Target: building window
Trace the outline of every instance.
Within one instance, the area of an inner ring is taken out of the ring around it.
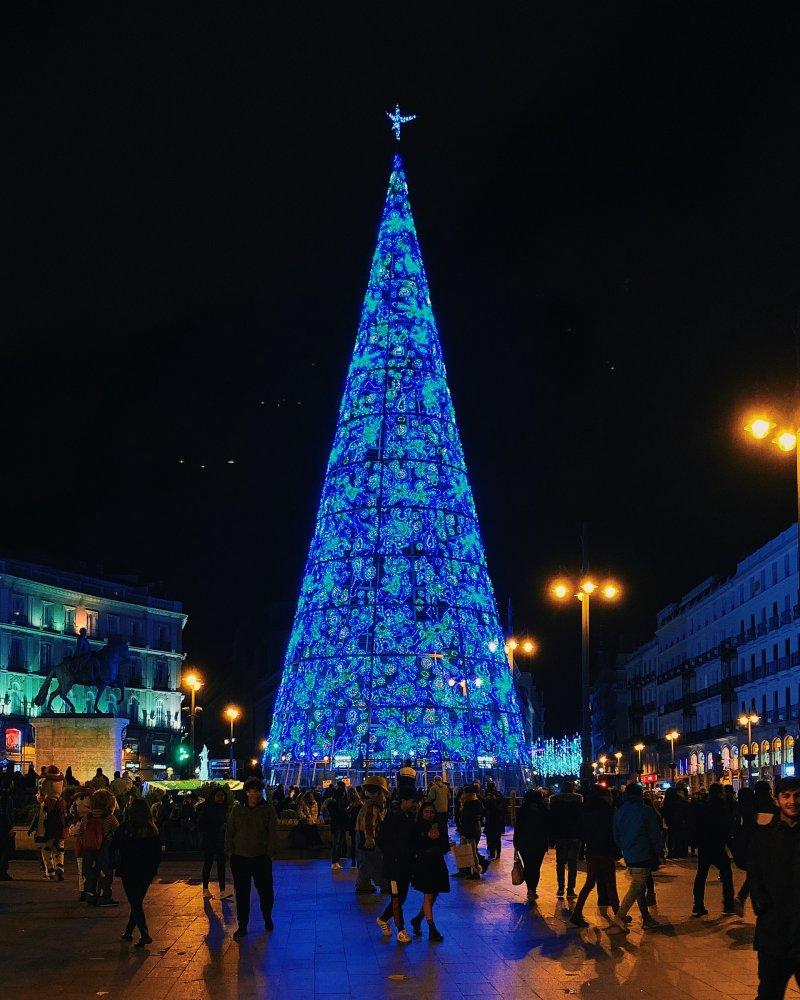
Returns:
[[[24,668],[24,650],[23,641],[18,637],[12,637],[9,646],[8,663],[9,669],[16,670],[20,670]]]
[[[169,651],[171,650],[171,646],[169,636],[169,629],[164,626],[160,626],[158,632],[158,648],[162,650]]]
[[[85,690],[85,710],[86,714],[93,714],[95,706],[94,693],[92,690]]]
[[[141,688],[142,684],[141,663],[137,657],[132,657],[127,667],[128,677],[128,686],[132,687]]]
[[[18,716],[22,714],[22,702],[20,686],[17,682],[11,683],[10,694],[10,714]]]
[[[52,666],[52,656],[53,648],[52,644],[43,642],[40,647],[40,671],[43,673],[48,672]]]
[[[99,615],[97,611],[89,610],[87,608],[86,615],[86,623],[87,635],[91,637],[97,636],[98,632],[98,625]]]
[[[52,629],[54,626],[54,604],[44,601],[42,602],[41,619],[41,628]]]
[[[785,745],[784,749],[785,755],[785,764],[794,764],[794,747],[795,741],[792,736],[787,736],[785,740]]]
[[[166,751],[166,744],[162,741],[157,740],[153,740],[152,745],[152,757],[163,757]]]
[[[773,742],[772,748],[774,764],[780,766],[782,763],[782,742],[780,738],[776,738]]]
[[[132,723],[139,723],[140,719],[140,708],[138,698],[132,697],[129,703],[129,708],[128,717]]]
[[[132,620],[130,623],[130,644],[134,646],[141,646],[141,635],[138,621]]]
[[[76,608],[67,606],[65,609],[65,619],[64,632],[70,634],[75,634],[75,618]]]
[[[113,615],[109,614],[107,617],[107,634],[111,636],[116,636],[120,635],[120,620],[118,615]]]
[[[23,625],[27,625],[28,621],[28,601],[27,597],[19,595],[13,595],[11,599],[11,619],[12,623]]]
[[[169,672],[167,663],[163,660],[157,660],[155,665],[154,676],[154,687],[158,689],[164,689],[168,687]]]
[[[154,725],[158,728],[165,728],[166,724],[166,720],[164,703],[162,701],[158,701],[155,708]]]

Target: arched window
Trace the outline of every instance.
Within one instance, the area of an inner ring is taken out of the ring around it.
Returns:
[[[723,769],[730,769],[731,765],[731,752],[729,747],[723,746],[721,753],[721,761]]]
[[[690,774],[698,774],[698,757],[696,753],[692,753],[690,759]]]
[[[787,736],[785,740],[784,753],[785,751],[785,763],[790,764],[794,764],[794,747],[795,741],[792,736]]]
[[[761,744],[761,766],[770,766],[771,762],[770,743],[765,739]]]
[[[698,754],[698,774],[705,774],[705,755],[703,751]]]
[[[758,743],[754,741],[751,745],[750,751],[753,756],[751,763],[751,768],[757,768],[760,766],[759,753],[759,747]]]
[[[782,765],[782,742],[780,738],[775,738],[772,745],[773,759],[773,763],[777,765]]]

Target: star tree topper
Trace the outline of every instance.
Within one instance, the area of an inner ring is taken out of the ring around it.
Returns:
[[[395,135],[396,140],[399,141],[401,137],[401,126],[412,121],[416,118],[416,115],[402,115],[398,104],[393,112],[386,113],[391,123],[391,128]]]

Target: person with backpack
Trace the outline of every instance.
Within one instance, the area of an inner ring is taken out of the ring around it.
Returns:
[[[363,788],[365,799],[359,811],[356,822],[356,837],[357,843],[356,854],[358,867],[355,888],[356,894],[373,894],[380,888],[384,891],[389,891],[383,875],[383,856],[378,843],[389,793],[388,783],[382,775],[370,775],[364,781]]]
[[[131,941],[134,927],[139,930],[140,938],[134,947],[141,949],[152,942],[147,925],[143,905],[146,894],[157,872],[161,858],[161,848],[159,835],[148,805],[143,799],[137,798],[130,803],[125,820],[114,831],[111,851],[116,871],[121,877],[123,888],[130,905],[130,914],[125,930],[122,935],[122,940]]]
[[[88,904],[94,906],[115,906],[119,904],[113,898],[111,889],[113,874],[110,851],[113,834],[119,823],[114,813],[116,801],[109,789],[101,788],[93,792],[91,799],[91,809],[81,822],[79,834],[83,859],[85,897]]]

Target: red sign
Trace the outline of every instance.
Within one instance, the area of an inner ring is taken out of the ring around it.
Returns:
[[[5,750],[9,753],[21,753],[21,730],[14,728],[8,728],[5,732]]]
[[[652,772],[642,775],[641,780],[643,784],[653,784],[657,782],[658,778],[657,773]]]

